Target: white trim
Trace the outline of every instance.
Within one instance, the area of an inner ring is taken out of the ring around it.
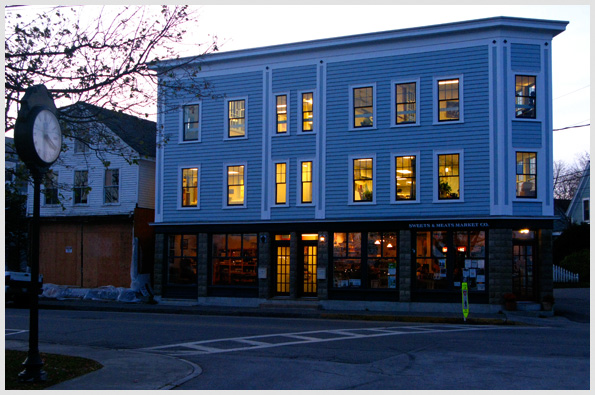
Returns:
[[[511,184],[511,192],[512,196],[511,201],[514,202],[537,203],[543,203],[543,200],[545,183],[542,183],[543,174],[545,174],[545,167],[544,165],[545,161],[542,149],[528,148],[511,148],[511,154],[512,168],[510,180]],[[517,186],[516,182],[517,178],[517,163],[516,159],[517,153],[536,153],[536,185],[535,183],[536,190],[536,197],[517,197]]]
[[[357,84],[349,85],[348,96],[349,100],[349,120],[348,131],[356,131],[373,130],[378,129],[377,124],[378,121],[376,116],[377,104],[377,98],[376,100],[377,93],[376,82],[365,84]],[[354,123],[355,119],[354,98],[354,90],[361,88],[369,88],[371,87],[373,91],[372,94],[373,105],[372,120],[372,126],[355,127]]]
[[[460,203],[464,202],[464,149],[454,149],[450,150],[433,150],[433,170],[432,174],[433,192],[433,197],[432,202],[441,204],[456,203]],[[459,154],[459,199],[439,199],[439,193],[438,182],[439,178],[438,163],[438,155],[447,155],[450,154]]]
[[[316,89],[305,89],[297,92],[297,135],[312,135],[316,134],[318,127],[319,117],[318,110],[318,100],[317,96]],[[313,131],[303,131],[303,104],[303,94],[312,92],[313,102]]]
[[[180,127],[178,138],[178,144],[185,144],[200,143],[201,141],[202,135],[201,131],[202,127],[202,101],[193,101],[189,102],[185,102],[180,105],[179,118],[179,129]],[[184,140],[184,108],[188,106],[192,106],[194,105],[198,105],[198,132],[197,130],[198,135],[196,140]]]
[[[409,127],[416,126],[420,126],[420,78],[415,78],[413,79],[397,79],[391,80],[391,127],[396,128]],[[409,83],[416,83],[416,111],[415,109],[416,117],[415,115],[416,122],[412,123],[396,124],[396,85],[401,84],[407,84]]]
[[[88,168],[82,169],[78,169],[74,168],[73,170],[72,197],[72,206],[75,207],[82,207],[89,206],[90,196],[92,189],[90,179],[90,169]],[[76,203],[75,195],[75,191],[74,190],[76,187],[76,172],[80,172],[82,171],[86,171],[87,173],[87,188],[88,186],[89,190],[87,193],[87,202],[83,203]]]
[[[242,209],[247,208],[247,172],[248,168],[247,166],[247,162],[227,162],[223,164],[223,181],[222,185],[224,186],[223,191],[223,196],[222,209]],[[228,168],[233,166],[244,166],[243,182],[244,180],[244,200],[242,205],[228,205]]]
[[[201,180],[201,166],[197,164],[195,165],[179,165],[177,174],[178,178],[177,183],[177,210],[200,210],[200,202]],[[182,184],[183,170],[197,168],[197,202],[196,206],[182,206]]]
[[[286,137],[291,134],[290,123],[290,91],[284,92],[278,92],[272,94],[273,101],[272,105],[274,110],[272,116],[272,123],[273,127],[271,131],[271,137]],[[287,114],[287,131],[284,133],[277,133],[277,96],[286,96]]]
[[[282,159],[278,160],[273,160],[272,164],[271,177],[271,182],[272,188],[270,189],[274,192],[270,196],[270,207],[289,207],[290,195],[289,197],[290,189],[289,191],[290,169],[290,163],[289,159]],[[283,163],[286,165],[285,183],[286,195],[285,203],[276,203],[276,189],[277,185],[276,180],[276,165]]]
[[[348,156],[348,206],[357,206],[376,205],[377,188],[376,186],[377,182],[376,161],[376,154],[354,154]],[[353,161],[357,159],[373,159],[372,174],[372,179],[373,183],[372,190],[372,194],[373,198],[372,201],[360,201],[358,202],[354,201],[354,189],[353,191],[354,176]]]
[[[433,125],[446,125],[464,123],[464,81],[463,74],[457,74],[453,75],[449,75],[433,76]],[[448,80],[452,79],[459,79],[459,86],[458,90],[459,96],[459,119],[451,121],[439,121],[439,110],[438,95],[439,97],[438,85],[439,81]]]
[[[420,203],[420,151],[405,151],[401,152],[391,152],[390,156],[391,160],[389,180],[390,192],[390,203],[398,205],[403,204],[416,204]],[[412,200],[396,200],[396,184],[395,186],[396,178],[396,158],[403,156],[415,156],[415,168],[416,172],[415,177],[416,189],[415,187],[416,198]]]
[[[317,167],[317,163],[315,159],[311,157],[297,157],[297,178],[296,189],[297,193],[296,200],[296,206],[301,207],[308,206],[306,207],[316,206],[316,201],[317,197],[316,190],[317,187],[316,182],[316,178],[315,176]],[[312,164],[312,175],[311,173],[312,181],[312,202],[302,203],[302,162],[311,162]]]
[[[121,175],[122,173],[120,168],[104,168],[102,184],[102,202],[103,206],[116,206],[121,205]],[[108,171],[109,170],[118,170],[118,202],[106,203],[105,198],[105,190],[106,186],[105,183],[106,171]],[[138,176],[136,179],[138,180]]]
[[[242,96],[240,97],[232,97],[224,99],[224,136],[223,140],[228,141],[243,140],[248,139],[248,96]],[[238,137],[229,137],[229,102],[234,101],[241,101],[242,99],[244,102],[244,136]]]

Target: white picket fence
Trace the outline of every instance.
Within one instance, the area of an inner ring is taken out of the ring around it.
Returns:
[[[571,272],[565,269],[555,265],[553,267],[553,274],[554,282],[561,283],[579,283],[579,275]]]

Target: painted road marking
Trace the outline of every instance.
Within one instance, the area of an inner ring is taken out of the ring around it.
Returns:
[[[454,332],[461,331],[472,331],[502,329],[502,326],[493,326],[487,325],[483,326],[457,325],[421,325],[417,326],[404,326],[369,328],[338,329],[261,335],[207,340],[174,344],[143,348],[139,350],[175,356],[184,356],[210,354],[242,351],[302,344],[315,343],[334,341],[409,334]]]
[[[12,329],[5,329],[5,336],[10,336],[29,332],[28,330]]]

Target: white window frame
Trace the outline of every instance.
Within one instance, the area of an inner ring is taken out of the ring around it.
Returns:
[[[462,73],[457,75],[435,76],[433,78],[433,125],[447,125],[464,123],[464,79]],[[438,99],[439,95],[438,82],[444,80],[450,80],[453,79],[459,79],[459,119],[455,121],[439,121],[439,101]]]
[[[224,140],[227,141],[245,140],[248,139],[248,96],[242,97],[233,97],[224,99],[225,104],[224,111]],[[244,136],[240,137],[229,137],[229,103],[232,101],[240,101],[244,99],[244,109],[245,113],[244,118],[244,127],[245,132]]]
[[[74,169],[73,173],[73,180],[72,187],[73,185],[72,196],[72,202],[73,206],[77,207],[84,206],[89,206],[90,202],[91,194],[92,191],[90,179],[90,173],[89,169],[84,168],[86,169]],[[76,172],[86,171],[87,173],[87,187],[91,189],[87,192],[87,201],[84,203],[76,203],[74,187],[75,189],[76,187],[75,183],[76,179]]]
[[[389,178],[389,182],[391,195],[391,204],[416,204],[420,203],[420,151],[410,151],[406,152],[391,152],[391,174]],[[415,161],[416,173],[415,177],[416,189],[415,187],[416,194],[416,198],[412,200],[396,200],[396,181],[395,177],[396,173],[396,158],[405,156],[415,156]]]
[[[377,181],[378,175],[376,170],[377,164],[376,154],[356,154],[352,155],[349,155],[348,160],[348,206],[355,206],[376,205],[377,193]],[[373,160],[373,164],[372,168],[373,176],[372,180],[373,182],[373,197],[372,201],[360,201],[358,202],[354,201],[354,171],[353,164],[354,160],[359,159],[371,159]]]
[[[298,169],[296,179],[297,190],[298,192],[296,198],[296,205],[304,207],[316,205],[316,188],[316,162],[314,158],[308,157],[302,157],[297,159],[297,163]],[[302,202],[302,162],[312,162],[312,202]]]
[[[179,165],[177,175],[178,173],[177,188],[177,210],[199,210],[200,208],[201,177],[201,166],[197,164],[193,165]],[[196,206],[182,206],[182,200],[183,194],[182,192],[183,184],[182,180],[183,176],[183,169],[191,169],[196,167],[197,171],[197,202]]]
[[[273,94],[273,106],[274,110],[272,115],[273,117],[273,123],[274,127],[272,131],[272,137],[286,137],[291,134],[290,125],[290,118],[291,120],[290,113],[291,115],[290,106],[290,92],[278,92]],[[283,133],[277,133],[277,112],[276,108],[277,102],[277,96],[286,96],[287,100],[286,105],[287,103],[287,132]]]
[[[391,80],[391,127],[398,128],[407,127],[420,126],[420,79],[419,78],[415,79],[407,79]],[[411,83],[416,83],[416,122],[414,123],[396,124],[397,117],[396,110],[396,85],[401,84],[408,84]]]
[[[55,207],[60,205],[59,190],[60,190],[59,185],[59,176],[60,172],[52,169],[49,169],[47,175],[51,172],[56,175],[56,188],[58,196],[58,203],[50,204],[46,203],[46,197],[44,193],[43,192],[46,190],[45,185],[42,181],[41,185],[43,188],[42,187],[43,200],[43,206],[50,207]],[[12,162],[5,162],[6,166],[6,168],[11,168],[16,169],[16,163]],[[5,185],[9,182],[5,181]]]
[[[180,127],[179,138],[179,144],[187,144],[200,143],[201,141],[202,135],[201,131],[202,127],[202,101],[194,101],[181,104],[180,108],[179,123]],[[198,105],[198,132],[197,130],[198,135],[196,140],[184,140],[184,107],[192,106],[194,105]]]
[[[247,191],[247,175],[248,169],[247,162],[228,162],[223,164],[223,181],[222,185],[224,185],[223,192],[223,202],[222,209],[243,209],[247,208],[247,200],[248,196]],[[242,205],[228,205],[228,167],[232,167],[234,166],[244,166],[244,173],[243,178],[244,184],[244,201]]]
[[[272,178],[272,190],[273,192],[271,198],[271,207],[289,207],[289,203],[290,199],[289,195],[290,165],[290,161],[287,159],[282,159],[280,160],[275,160],[272,164],[272,172],[271,170]],[[286,164],[286,173],[285,177],[286,181],[285,183],[286,195],[286,199],[285,203],[276,203],[276,189],[277,185],[276,180],[276,164]]]
[[[297,120],[298,124],[297,133],[299,135],[312,135],[317,133],[318,126],[317,97],[316,89],[305,89],[297,92],[297,105],[298,109],[297,114]],[[312,93],[313,101],[313,109],[312,107],[313,115],[313,131],[303,131],[303,102],[302,95],[306,93]]]
[[[349,86],[349,124],[348,131],[356,131],[373,130],[378,129],[377,124],[378,120],[376,115],[377,111],[377,92],[376,83],[370,83],[366,84],[355,84]],[[355,127],[354,124],[355,118],[354,97],[354,93],[355,89],[364,88],[369,88],[372,87],[373,109],[372,116],[373,124],[372,126],[360,127]]]
[[[105,168],[103,174],[103,187],[102,191],[103,193],[102,197],[103,205],[109,206],[120,205],[121,203],[121,177],[122,173],[120,168]],[[112,170],[117,170],[118,172],[118,201],[116,202],[112,202],[110,203],[106,202],[106,197],[105,190],[106,186],[105,182],[106,172]]]
[[[433,184],[433,203],[446,204],[464,203],[464,149],[453,149],[451,150],[433,150],[433,176],[432,180]],[[438,155],[448,155],[451,154],[459,154],[459,199],[439,199],[439,191],[438,182],[439,178],[438,161]]]

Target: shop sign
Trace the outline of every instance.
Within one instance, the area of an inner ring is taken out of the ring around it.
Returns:
[[[488,228],[489,224],[486,222],[449,222],[447,223],[410,223],[409,226],[410,229],[440,229],[463,228]]]

